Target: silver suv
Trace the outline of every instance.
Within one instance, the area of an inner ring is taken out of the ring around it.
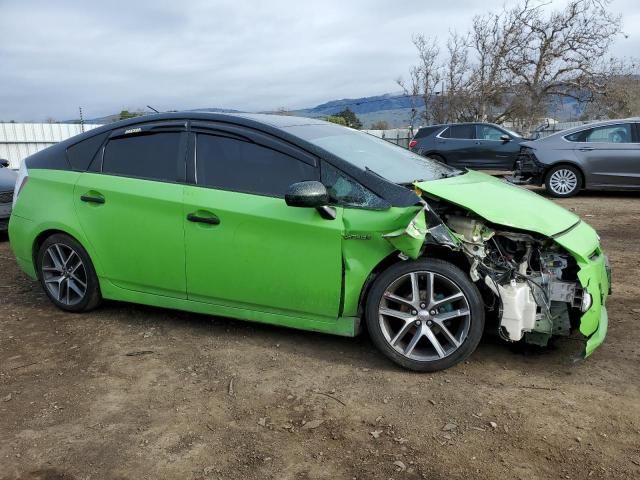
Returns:
[[[8,223],[12,207],[13,193],[17,176],[16,173],[8,168],[9,164],[8,160],[0,159],[0,231],[7,231]]]
[[[617,190],[640,189],[640,118],[633,118],[592,123],[570,129],[533,141],[523,142],[513,176],[508,179],[514,183],[523,184],[544,185],[550,194],[557,197],[567,197],[575,195],[582,189]]]

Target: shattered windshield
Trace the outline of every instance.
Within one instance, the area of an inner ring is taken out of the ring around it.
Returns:
[[[406,184],[416,181],[423,181],[434,180],[459,175],[463,172],[436,161],[420,156],[380,138],[356,130],[336,125],[326,124],[312,124],[286,127],[285,130],[321,148],[363,170],[369,171],[397,184]]]

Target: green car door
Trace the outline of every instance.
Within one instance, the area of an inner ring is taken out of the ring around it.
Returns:
[[[342,275],[341,237],[342,233],[342,211],[338,208],[335,220],[325,219],[314,209],[288,207],[283,198],[288,186],[299,181],[319,180],[318,161],[304,152],[269,136],[247,130],[246,134],[211,130],[194,125],[191,140],[190,157],[194,163],[196,185],[186,187],[183,211],[186,252],[187,292],[190,300],[288,316],[337,319],[340,306]]]
[[[129,130],[122,129],[114,131],[104,147],[99,151],[89,171],[81,174],[74,188],[74,200],[78,217],[93,252],[103,269],[102,277],[120,288],[178,298],[186,298],[183,210],[186,141],[188,137],[183,123],[149,124]]]

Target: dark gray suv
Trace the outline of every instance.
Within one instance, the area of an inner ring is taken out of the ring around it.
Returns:
[[[520,151],[520,144],[524,139],[518,134],[495,124],[487,123],[454,123],[423,127],[419,129],[410,143],[409,148],[418,154],[432,158],[455,167],[464,167],[475,169],[513,170],[514,165]]]
[[[0,231],[6,231],[7,229],[12,206],[13,195],[17,174],[8,168],[9,164],[8,160],[0,159]]]
[[[567,197],[577,194],[581,189],[620,190],[640,189],[640,117],[630,119],[612,120],[584,125],[563,131],[541,139],[522,143],[522,152],[517,162],[514,174],[510,179],[513,183],[540,185],[544,185],[550,194],[557,197]]]

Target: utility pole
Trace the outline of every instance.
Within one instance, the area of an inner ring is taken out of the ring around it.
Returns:
[[[79,110],[80,119],[81,129],[82,133],[84,133],[84,124],[82,108],[80,105]]]

